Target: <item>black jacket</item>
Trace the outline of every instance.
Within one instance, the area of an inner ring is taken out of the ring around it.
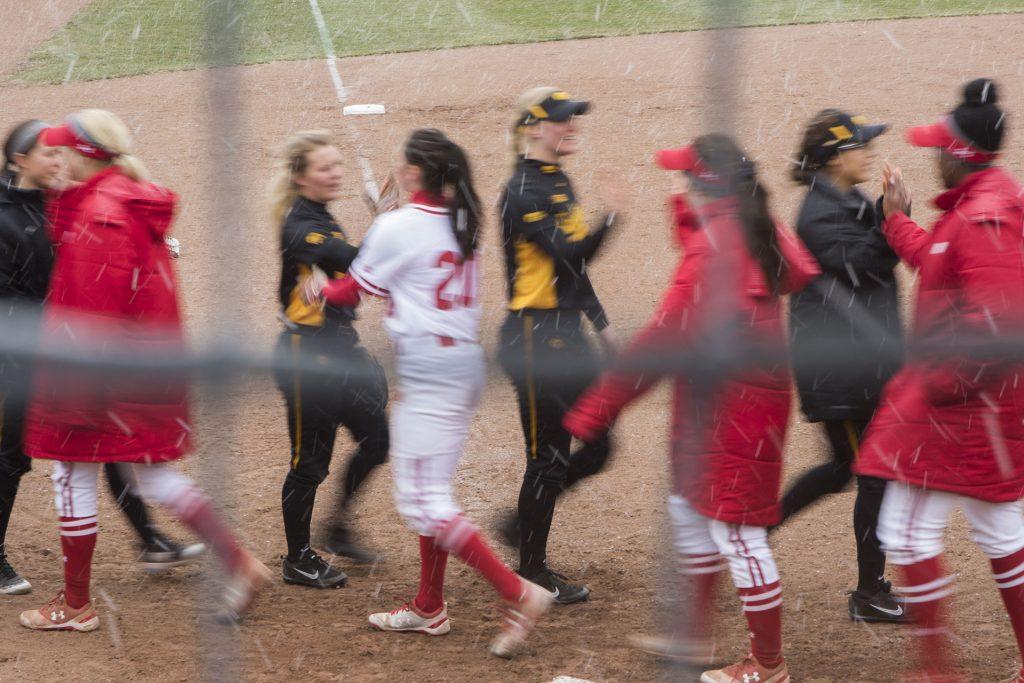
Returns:
[[[47,235],[44,194],[41,190],[22,190],[14,187],[10,178],[6,176],[0,179],[0,307],[0,316],[7,316],[16,307],[27,305],[38,307],[46,296],[55,253]]]
[[[870,419],[877,405],[884,385],[899,367],[891,358],[893,344],[898,351],[902,344],[897,285],[894,270],[899,260],[888,244],[880,228],[880,209],[856,189],[844,193],[819,174],[809,189],[798,218],[797,233],[820,264],[822,275],[810,286],[792,296],[790,304],[790,336],[793,367],[803,411],[810,421],[857,419]],[[843,363],[824,372],[814,357],[827,351]]]
[[[330,278],[344,278],[350,265],[358,253],[358,248],[348,243],[344,232],[324,204],[299,196],[285,218],[281,231],[280,247],[282,259],[279,292],[279,299],[284,317],[290,322],[290,329],[306,333],[322,333],[326,337],[337,333],[356,341],[355,332],[351,324],[355,317],[354,309],[328,304],[321,305],[304,301],[301,292],[304,281],[314,275],[314,268],[319,268]]]
[[[597,253],[610,231],[612,218],[606,217],[593,231],[586,225],[582,207],[578,202],[571,182],[561,166],[521,157],[499,200],[508,284],[509,311],[583,311],[599,331],[609,325],[607,317],[587,272],[587,264]]]

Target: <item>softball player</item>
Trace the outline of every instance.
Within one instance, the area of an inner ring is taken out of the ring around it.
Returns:
[[[808,470],[787,490],[782,499],[783,522],[826,495],[843,490],[853,477],[851,469],[865,430],[877,406],[884,386],[897,370],[902,334],[895,267],[899,261],[880,230],[881,213],[857,186],[871,179],[876,158],[871,143],[888,127],[869,124],[862,118],[831,109],[819,112],[807,125],[791,177],[808,189],[797,222],[797,233],[824,271],[814,285],[794,294],[790,302],[790,353],[802,409],[809,421],[822,423],[831,449],[831,461]],[[858,475],[853,521],[858,569],[857,587],[848,598],[850,619],[868,621],[904,621],[904,608],[891,594],[891,584],[884,579],[885,557],[875,532],[886,483],[881,479]],[[824,372],[814,356],[822,349],[830,349],[846,360]]]
[[[723,377],[708,396],[695,392],[690,374],[680,374],[675,381],[672,433],[673,494],[668,505],[687,599],[692,606],[686,641],[680,646],[696,664],[714,652],[712,623],[717,575],[727,567],[733,577],[750,633],[750,654],[736,664],[703,673],[701,683],[787,683],[790,678],[782,653],[780,577],[767,539],[766,527],[779,519],[778,491],[782,472],[782,451],[790,406],[790,384],[787,367],[748,367]],[[746,342],[783,345],[781,295],[800,289],[821,272],[802,245],[774,222],[754,167],[732,139],[722,135],[704,135],[685,148],[659,152],[658,162],[665,170],[685,172],[691,191],[672,196],[677,238],[685,254],[654,318],[623,355],[623,360],[635,360],[695,344],[726,320],[735,320],[735,335]],[[605,374],[567,413],[564,424],[571,434],[592,441],[612,425],[623,409],[658,383],[659,373],[618,370]],[[705,417],[696,423],[691,418],[695,413]]]
[[[990,560],[991,570],[1012,625],[1020,655],[1024,655],[1024,520],[1021,501],[1024,490],[1024,391],[1019,360],[977,354],[961,357],[919,354],[887,384],[880,407],[867,431],[856,472],[889,480],[879,518],[878,535],[892,563],[900,567],[906,584],[901,588],[915,631],[919,656],[915,671],[905,681],[959,681],[945,614],[955,582],[943,563],[943,537],[952,509],[960,507],[971,528],[971,538]],[[910,198],[898,169],[886,168],[883,232],[897,254],[918,272],[913,337],[926,348],[941,348],[950,342],[986,342],[1024,334],[1024,188],[1016,177],[996,164],[1006,131],[1006,116],[997,104],[997,85],[989,79],[978,79],[965,85],[962,102],[938,123],[909,129],[907,138],[914,146],[937,148],[937,169],[946,189],[933,202],[943,213],[929,232],[907,217]],[[1023,667],[1007,682],[1024,683]]]
[[[502,524],[502,536],[520,549],[519,574],[551,591],[558,603],[567,604],[586,600],[590,590],[583,584],[574,584],[547,566],[547,542],[557,499],[570,487],[601,470],[610,454],[610,443],[606,434],[570,453],[572,437],[561,426],[562,415],[598,373],[598,362],[586,337],[583,316],[589,319],[607,347],[613,346],[609,324],[586,270],[616,223],[616,210],[609,211],[595,230],[588,229],[571,183],[560,162],[578,150],[581,124],[578,117],[587,113],[590,103],[575,100],[557,88],[541,87],[523,93],[512,135],[517,164],[500,198],[503,241],[508,281],[508,315],[501,332],[501,363],[515,386],[525,441],[526,467],[518,501],[518,515],[509,515]]]
[[[19,620],[24,627],[41,630],[90,631],[98,627],[98,617],[90,596],[91,565],[97,537],[97,479],[103,463],[117,462],[135,492],[168,508],[197,535],[209,543],[228,573],[224,616],[236,621],[247,609],[270,572],[240,544],[215,510],[212,501],[189,479],[168,465],[190,450],[188,387],[181,374],[150,370],[110,373],[47,363],[36,372],[26,421],[25,450],[31,457],[54,460],[52,477],[63,553],[64,588],[41,608],[23,611]],[[77,183],[56,196],[48,210],[57,251],[50,291],[43,309],[43,341],[53,350],[102,356],[100,349],[174,355],[183,352],[184,339],[170,254],[164,242],[175,212],[176,198],[170,191],[148,182],[143,164],[131,154],[131,135],[122,121],[108,111],[88,110],[71,114],[63,125],[45,130],[42,140],[45,145],[66,147],[70,178]]]
[[[340,381],[337,375],[296,369],[280,373],[276,379],[286,402],[291,448],[290,467],[282,488],[282,506],[288,553],[282,560],[282,577],[288,583],[318,588],[343,587],[348,577],[310,548],[310,528],[317,488],[328,475],[337,429],[344,424],[358,446],[347,464],[340,500],[324,545],[329,552],[360,562],[372,562],[375,557],[357,544],[344,520],[351,499],[374,468],[386,461],[389,445],[386,411],[388,388],[383,370],[361,345],[354,324],[354,309],[325,302],[310,293],[324,272],[334,278],[344,277],[357,252],[327,209],[327,203],[341,197],[343,157],[326,130],[297,133],[286,141],[271,188],[275,221],[280,225],[281,272],[279,296],[285,328],[280,336],[278,352],[285,357],[314,359],[317,364],[338,367],[344,378]]]
[[[478,234],[480,223],[480,203],[473,186],[470,165],[462,149],[437,129],[416,130],[407,141],[397,177],[400,188],[411,194],[411,204],[377,217],[348,272],[352,278],[333,282],[326,292],[327,300],[349,305],[358,301],[359,290],[390,299],[391,309],[385,324],[395,344],[400,399],[392,411],[392,463],[396,506],[408,525],[419,534],[421,572],[419,592],[414,600],[392,611],[369,615],[369,621],[376,629],[442,635],[451,630],[443,594],[444,576],[448,553],[454,553],[491,583],[508,606],[506,623],[490,647],[495,656],[512,656],[552,601],[549,593],[511,572],[491,550],[480,531],[463,513],[453,497],[452,479],[485,382],[485,359],[478,338],[480,308]]]
[[[40,120],[29,120],[14,126],[3,145],[3,167],[0,176],[0,306],[13,324],[24,330],[35,324],[48,290],[54,255],[45,220],[45,191],[57,188],[63,164],[61,150],[41,144],[39,137],[49,127]],[[6,553],[6,533],[21,479],[31,468],[31,459],[23,451],[23,437],[31,369],[24,360],[8,357],[0,360],[0,383],[2,399],[2,426],[0,430],[0,594],[21,594],[30,592],[32,585],[9,564]],[[130,490],[116,464],[110,463],[104,467],[110,491],[141,540],[140,564],[149,571],[171,568],[197,558],[203,551],[202,544],[179,545],[162,534],[151,521],[144,502]]]

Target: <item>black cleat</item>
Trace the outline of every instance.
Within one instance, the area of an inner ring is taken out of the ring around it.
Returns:
[[[181,545],[161,536],[156,536],[152,542],[144,545],[137,561],[144,571],[153,573],[163,571],[192,562],[200,558],[205,552],[205,544],[199,543]]]
[[[574,584],[569,582],[568,577],[552,570],[545,565],[541,571],[531,576],[520,573],[521,576],[551,592],[556,603],[566,605],[586,601],[590,594],[589,588],[583,584]]]
[[[379,558],[378,554],[361,545],[356,541],[352,532],[346,526],[334,526],[327,531],[323,549],[330,554],[347,558],[356,564],[365,565],[370,565],[378,562]]]
[[[868,591],[856,590],[850,593],[849,600],[849,616],[852,621],[873,622],[906,623],[908,619],[904,603],[892,595],[890,582],[885,582],[875,591]]]
[[[307,547],[302,552],[298,560],[292,561],[286,557],[282,557],[282,577],[286,583],[324,589],[343,587],[347,581],[347,574],[333,567],[311,549]]]
[[[25,579],[17,573],[7,560],[5,555],[0,554],[0,594],[7,595],[21,595],[31,592],[31,584]]]
[[[516,549],[520,548],[521,536],[518,513],[510,511],[501,514],[502,515],[494,529],[496,537],[506,546],[510,548]]]

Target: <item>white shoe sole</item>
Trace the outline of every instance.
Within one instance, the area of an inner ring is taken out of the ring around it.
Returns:
[[[167,562],[149,562],[140,560],[138,563],[139,567],[146,573],[159,573],[177,567],[192,563],[200,559],[206,552],[205,544],[199,543],[188,545],[183,549],[178,560]]]
[[[21,579],[20,581],[8,586],[0,587],[0,594],[9,595],[21,595],[30,593],[32,589],[31,585],[26,579]]]
[[[44,630],[67,631],[88,632],[96,630],[99,625],[99,621],[98,616],[94,616],[90,619],[83,622],[68,622],[64,624],[56,625],[46,625],[42,626],[34,625],[22,614],[19,618],[21,625],[32,630]]]
[[[723,683],[728,680],[735,680],[711,675],[712,672],[706,672],[701,676],[700,683]],[[765,680],[763,683],[791,683],[791,678],[788,673],[781,676],[778,674]]]
[[[435,619],[432,624],[424,626],[398,627],[390,626],[387,622],[388,613],[375,613],[368,616],[368,620],[371,626],[379,631],[419,633],[432,636],[441,636],[449,633],[451,629],[450,620],[447,615],[438,615]]]

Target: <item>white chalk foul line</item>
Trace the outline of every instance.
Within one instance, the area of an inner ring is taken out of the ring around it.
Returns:
[[[357,152],[357,158],[363,173],[364,186],[366,191],[375,202],[379,199],[380,194],[372,169],[366,156],[362,149],[361,138],[356,128],[344,115],[344,106],[348,98],[348,92],[343,83],[337,67],[337,61],[332,42],[318,0],[309,0],[311,11],[318,30],[325,55],[326,64],[336,93],[337,99],[342,115],[342,119],[348,127],[349,132],[355,143]]]
[[[314,20],[317,27],[326,57],[326,62],[337,96],[339,104],[344,104],[348,98],[348,93],[344,86],[337,68],[336,56],[333,50],[333,46],[318,0],[309,0],[310,5]]]

